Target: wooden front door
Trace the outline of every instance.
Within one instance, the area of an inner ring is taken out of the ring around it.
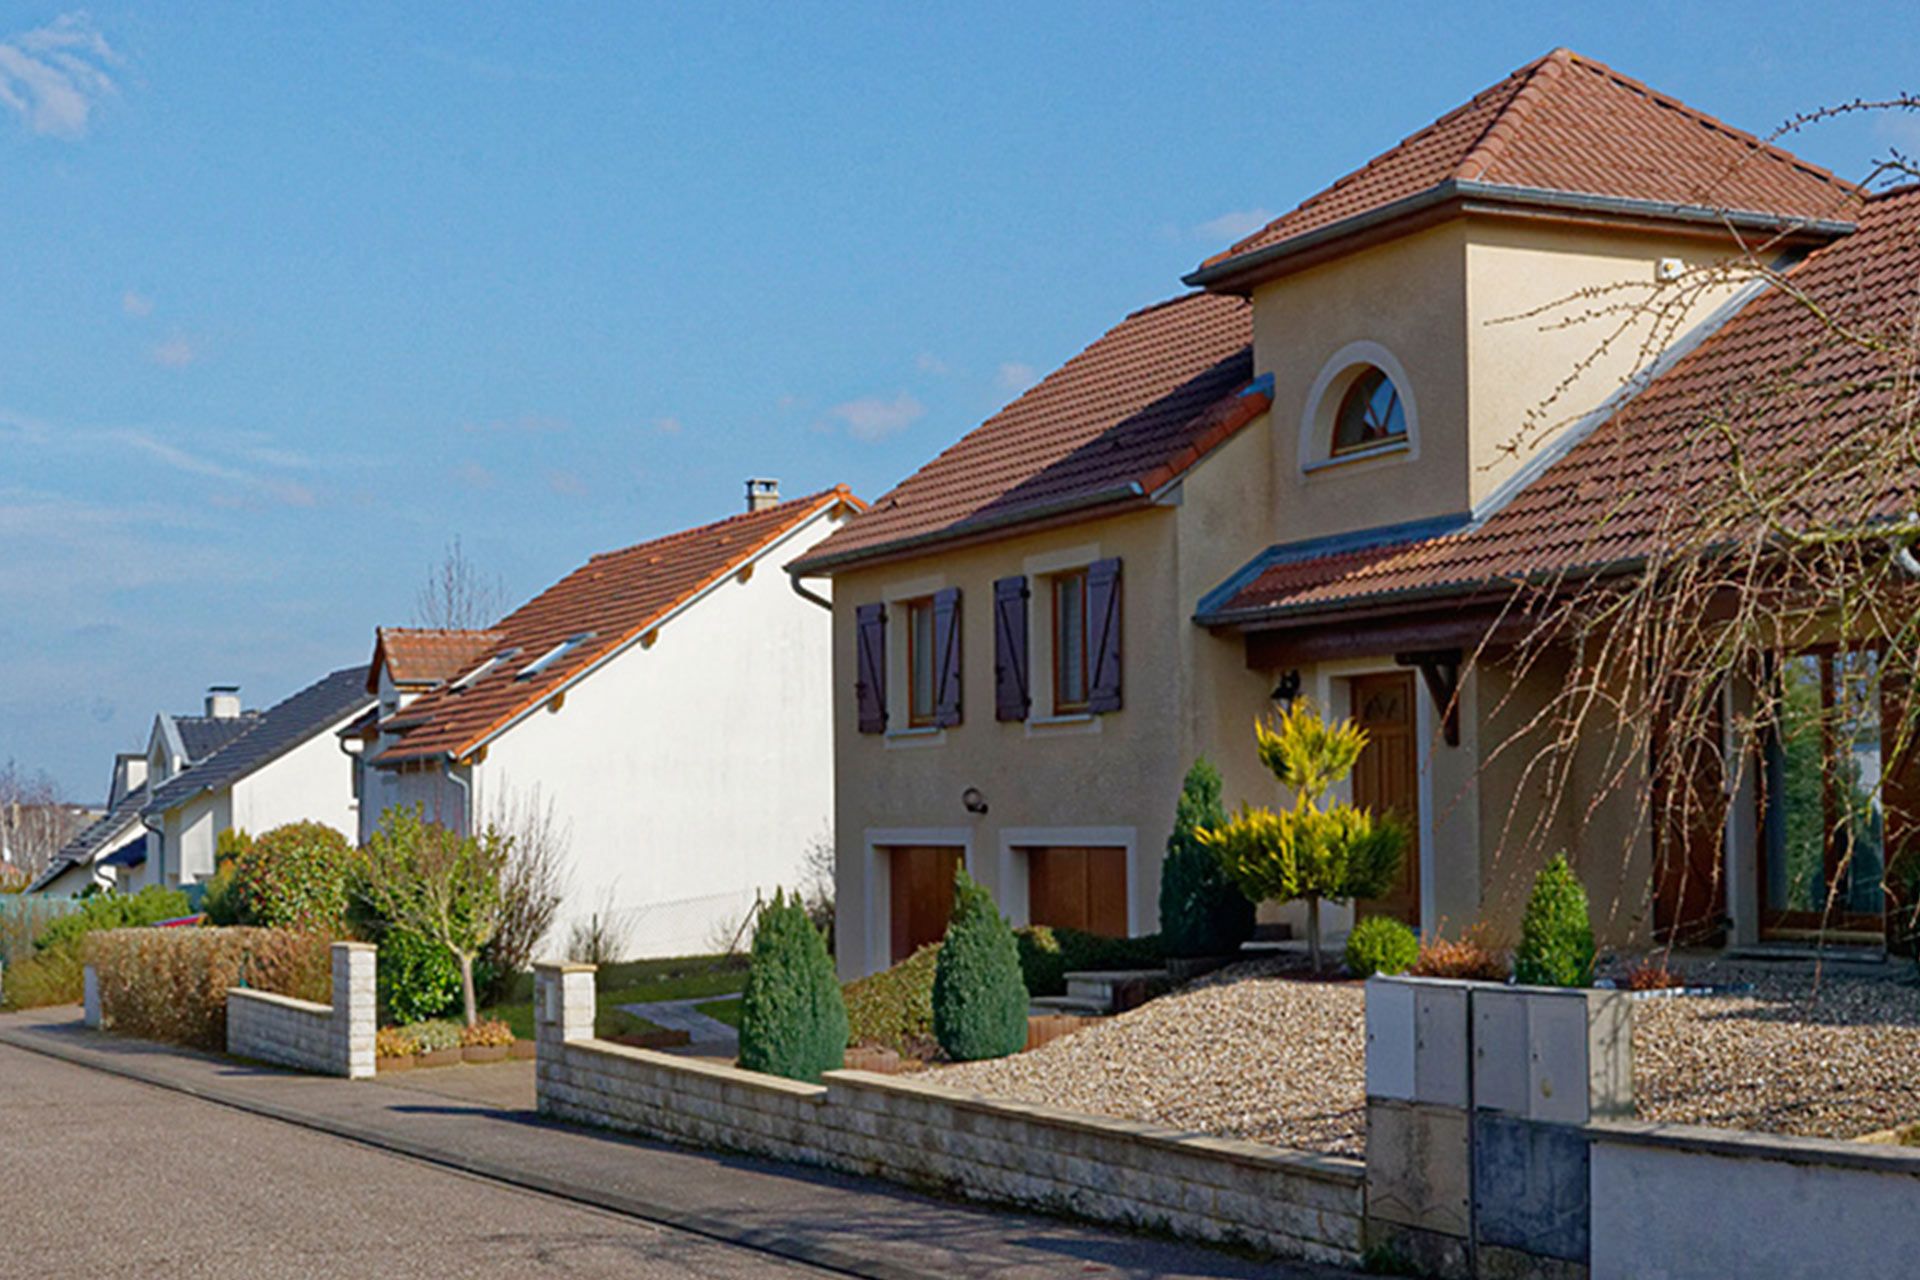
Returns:
[[[1352,777],[1353,804],[1376,813],[1397,813],[1409,834],[1395,886],[1379,898],[1357,903],[1359,916],[1382,915],[1397,919],[1417,930],[1421,925],[1418,781],[1418,748],[1415,711],[1415,682],[1411,671],[1357,677],[1351,681],[1352,718],[1368,733],[1368,744],[1361,754]]]
[[[1122,937],[1129,935],[1126,884],[1126,851],[1122,848],[1047,847],[1027,849],[1029,873],[1029,917],[1032,924],[1069,928],[1105,936]]]
[[[1655,880],[1654,919],[1657,939],[1682,945],[1706,945],[1724,938],[1725,896],[1723,876],[1725,763],[1718,751],[1708,750],[1703,743],[1689,765],[1685,792],[1676,781],[1657,778],[1654,789]],[[1724,714],[1717,704],[1706,732],[1716,741],[1724,736]]]
[[[942,940],[952,911],[955,875],[963,852],[957,847],[894,847],[889,849],[891,961],[898,964],[924,945]]]

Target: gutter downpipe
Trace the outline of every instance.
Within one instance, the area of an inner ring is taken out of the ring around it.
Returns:
[[[818,594],[805,586],[799,574],[789,574],[789,583],[795,593],[802,598],[826,610],[831,613],[833,606],[831,600]]]
[[[456,771],[459,761],[449,752],[447,758],[446,776],[450,783],[460,789],[463,795],[463,835],[472,835],[472,794],[470,781],[460,777]]]

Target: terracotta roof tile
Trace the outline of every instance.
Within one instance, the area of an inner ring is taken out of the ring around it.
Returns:
[[[1202,265],[1203,271],[1435,189],[1450,181],[1761,214],[1789,220],[1844,220],[1857,212],[1857,189],[1832,174],[1579,54],[1560,48],[1527,65]]]
[[[493,630],[401,628],[382,627],[376,631],[376,646],[368,672],[369,691],[377,689],[378,673],[384,663],[394,682],[401,685],[436,685],[452,679],[474,666],[491,649],[498,647],[503,634]]]
[[[1237,298],[1192,293],[1134,313],[1029,391],[928,463],[791,567],[810,573],[912,547],[1038,520],[1077,503],[1127,499],[1130,484],[1148,491],[1173,479],[1205,452],[1266,408],[1270,398],[1260,392],[1237,397],[1252,377],[1249,307]]]
[[[1770,289],[1658,378],[1492,515],[1450,533],[1322,554],[1276,547],[1237,576],[1245,585],[1202,603],[1202,622],[1260,621],[1369,606],[1417,595],[1462,595],[1528,578],[1635,563],[1657,550],[1675,486],[1695,486],[1727,466],[1726,446],[1712,420],[1742,422],[1744,445],[1755,467],[1830,445],[1887,404],[1903,384],[1896,357],[1920,325],[1920,185],[1868,199],[1857,232],[1810,256],[1790,274],[1795,289],[1852,331],[1895,336],[1878,355],[1843,339],[1808,307],[1780,289]],[[1897,514],[1916,504],[1911,481],[1904,492],[1887,495],[1885,515]]]
[[[617,551],[600,554],[500,621],[486,633],[499,638],[482,657],[517,649],[515,657],[463,687],[448,684],[420,696],[399,718],[413,725],[377,758],[382,762],[468,753],[525,711],[537,706],[583,671],[655,626],[681,604],[750,561],[773,542],[825,508],[840,504],[856,510],[862,505],[842,486]],[[516,673],[568,639],[586,633],[592,637],[534,676],[522,679]]]

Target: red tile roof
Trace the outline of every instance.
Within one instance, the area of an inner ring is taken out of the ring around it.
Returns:
[[[381,627],[376,630],[376,645],[368,671],[368,691],[377,691],[379,671],[384,664],[395,684],[403,685],[436,685],[452,679],[476,664],[487,650],[497,648],[502,638],[502,632],[488,630],[429,629]]]
[[[928,463],[791,567],[798,572],[826,571],[940,542],[1006,531],[1074,509],[1101,514],[1112,503],[1138,502],[1182,473],[1205,453],[1266,409],[1271,395],[1248,384],[1252,375],[1249,306],[1237,298],[1192,293],[1134,313],[1029,391]]]
[[[1634,564],[1657,550],[1673,511],[1672,488],[1699,485],[1728,466],[1726,444],[1711,422],[1736,422],[1752,465],[1829,447],[1911,389],[1911,371],[1896,367],[1920,323],[1920,185],[1872,197],[1863,205],[1859,231],[1808,257],[1790,275],[1794,289],[1847,331],[1894,338],[1878,353],[1846,340],[1817,313],[1781,289],[1769,289],[1520,490],[1507,506],[1456,532],[1320,554],[1305,548],[1271,550],[1200,607],[1199,621],[1219,624],[1315,618],[1424,597],[1456,597],[1562,573]],[[1911,481],[1906,493],[1887,495],[1884,514],[1894,515],[1919,504]]]
[[[1204,262],[1194,282],[1232,268],[1223,264],[1457,183],[1756,214],[1789,221],[1846,220],[1857,211],[1857,189],[1827,172],[1579,54],[1560,48],[1518,70],[1260,230]]]
[[[402,712],[401,722],[413,725],[377,757],[381,764],[437,756],[463,757],[603,659],[648,632],[696,594],[742,568],[780,538],[820,512],[837,505],[856,511],[863,505],[843,486],[619,550],[600,554],[489,629],[500,639],[486,657],[517,648],[515,656],[462,688],[450,683],[423,695]],[[522,679],[516,674],[559,644],[585,632],[592,637],[536,675]]]

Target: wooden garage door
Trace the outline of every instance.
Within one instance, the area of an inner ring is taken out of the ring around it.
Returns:
[[[890,881],[891,957],[896,964],[926,944],[942,940],[951,915],[955,875],[962,856],[959,847],[890,847]]]
[[[1026,849],[1029,869],[1029,917],[1032,923],[1077,929],[1107,936],[1125,937],[1128,933],[1126,854],[1123,848],[1095,847],[1045,847]]]

